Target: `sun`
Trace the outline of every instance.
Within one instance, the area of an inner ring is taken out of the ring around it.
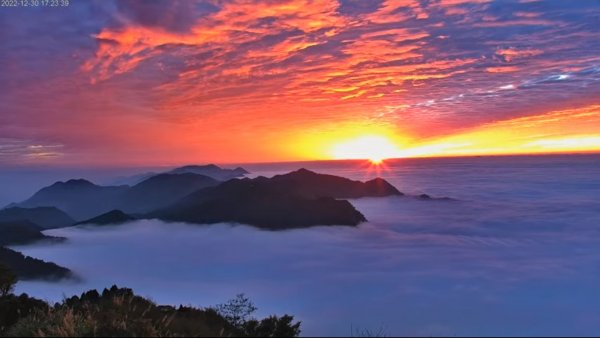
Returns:
[[[386,159],[399,157],[400,150],[398,148],[391,140],[384,136],[372,135],[367,136],[362,136],[335,144],[330,151],[334,159],[368,159],[372,164],[377,165],[381,164]]]
[[[373,165],[379,165],[383,163],[384,158],[377,157],[373,157],[368,159]]]

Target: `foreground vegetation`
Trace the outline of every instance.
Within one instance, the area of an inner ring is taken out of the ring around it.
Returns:
[[[257,310],[253,303],[243,295],[238,295],[235,299],[215,307],[202,309],[185,306],[174,307],[157,305],[152,301],[135,295],[132,289],[112,287],[100,293],[94,290],[64,300],[60,303],[52,305],[24,294],[16,297],[12,292],[17,279],[11,271],[0,265],[0,336],[67,337],[103,337],[128,336],[173,337],[196,336],[243,337],[297,337],[300,333],[300,322],[294,323],[293,316],[272,316],[259,320],[251,316]]]

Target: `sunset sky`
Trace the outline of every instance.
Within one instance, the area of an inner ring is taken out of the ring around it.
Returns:
[[[226,1],[71,1],[70,6],[54,8],[0,8],[0,165],[161,165],[210,162],[228,163],[362,157],[373,150],[385,157],[600,151],[600,0],[567,1],[405,0],[372,1],[352,0]]]

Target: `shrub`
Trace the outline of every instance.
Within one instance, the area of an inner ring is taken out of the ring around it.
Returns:
[[[214,309],[201,309],[190,307],[159,306],[147,299],[135,295],[131,289],[114,287],[100,293],[94,290],[66,299],[62,302],[51,307],[44,302],[24,295],[18,297],[10,295],[0,299],[1,336],[72,337],[145,336],[154,337],[209,336],[261,336],[272,337],[276,336],[289,337],[297,336],[300,331],[300,323],[293,324],[293,317],[286,315],[280,318],[275,315],[259,321],[249,317],[257,309],[249,299],[242,295],[220,307],[226,315],[221,314]]]
[[[251,320],[245,323],[243,329],[244,335],[250,337],[298,337],[301,331],[300,328],[301,322],[293,323],[294,316],[285,315],[281,317],[271,316],[260,321],[256,320]]]
[[[44,313],[48,311],[49,307],[46,302],[30,297],[26,294],[18,296],[11,295],[0,297],[0,335],[2,335],[6,330],[14,325],[22,319],[37,313]]]

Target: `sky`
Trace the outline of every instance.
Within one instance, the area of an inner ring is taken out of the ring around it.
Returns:
[[[64,166],[163,165],[206,162],[231,163],[363,157],[375,152],[380,157],[396,157],[600,151],[600,1],[381,0],[175,1],[70,1],[68,6],[49,8],[0,8],[0,166],[60,165]]]

